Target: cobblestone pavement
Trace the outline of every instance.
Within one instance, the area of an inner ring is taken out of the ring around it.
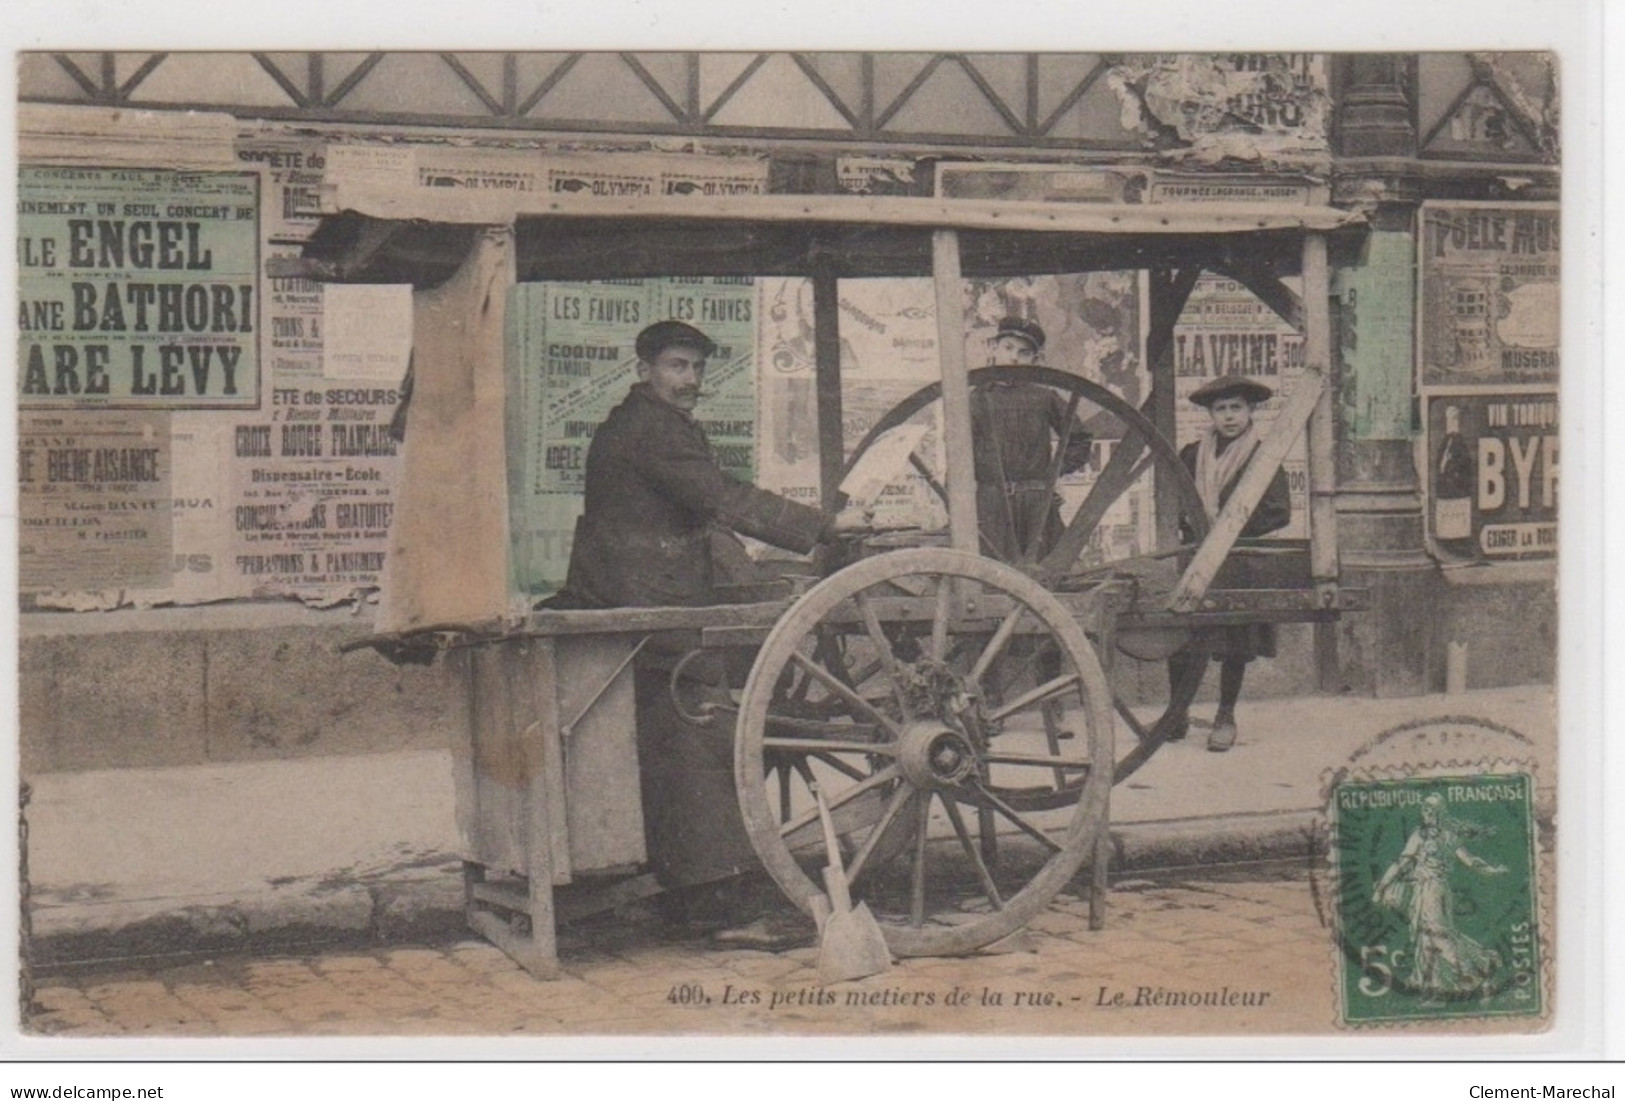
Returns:
[[[996,1036],[1318,1034],[1334,1031],[1334,958],[1307,871],[1277,867],[1230,875],[1118,881],[1112,888],[1105,930],[1090,932],[1085,899],[1064,893],[1003,951],[969,958],[900,960],[887,974],[821,988],[812,947],[781,953],[714,949],[703,939],[675,940],[654,922],[619,918],[567,933],[561,945],[563,973],[557,981],[537,982],[493,946],[474,938],[444,944],[278,958],[229,958],[41,978],[27,1031],[56,1037],[553,1036],[672,1034],[903,1036],[958,1033]]]

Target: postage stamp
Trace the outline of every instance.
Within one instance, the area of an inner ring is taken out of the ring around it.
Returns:
[[[1552,887],[1542,869],[1548,806],[1530,741],[1515,729],[1477,718],[1450,716],[1405,722],[1364,744],[1326,782],[1327,853],[1331,868],[1339,1019],[1345,1026],[1507,1017],[1545,1017],[1550,997],[1544,978],[1550,955],[1543,931],[1543,893]]]
[[[1525,772],[1345,782],[1335,791],[1333,845],[1337,870],[1337,915],[1342,950],[1340,1011],[1347,1023],[1491,1016],[1539,1016],[1542,1009],[1536,880],[1533,778]]]

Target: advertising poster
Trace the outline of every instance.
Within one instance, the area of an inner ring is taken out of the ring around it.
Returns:
[[[839,156],[836,160],[837,187],[842,193],[877,195],[910,195],[916,193],[916,162],[912,159],[872,156]]]
[[[1148,170],[1134,167],[1066,166],[1018,164],[944,163],[936,166],[936,192],[940,197],[1031,202],[1140,203],[1146,201],[1154,174]]]
[[[19,173],[18,222],[19,293],[18,398],[22,408],[251,408],[260,403],[259,182],[257,174],[24,166]]]
[[[1330,102],[1327,55],[1311,53],[1235,53],[1151,53],[1124,55],[1108,70],[1104,80],[1120,102],[1123,129],[1151,133],[1175,132],[1180,139],[1210,157],[1226,155],[1254,163],[1262,157],[1317,153],[1326,150]]]
[[[265,193],[261,224],[266,259],[298,256],[300,246],[319,223],[320,187],[325,178],[327,163],[326,143],[310,140],[258,138],[238,143],[236,156],[243,165],[257,167],[263,174]],[[265,357],[272,385],[320,378],[322,370],[323,310],[323,285],[307,279],[268,276],[260,282],[264,290]]]
[[[1267,436],[1281,407],[1303,373],[1303,337],[1282,318],[1238,282],[1205,272],[1198,280],[1175,327],[1174,340],[1177,445],[1181,448],[1200,439],[1212,423],[1206,410],[1190,402],[1189,396],[1208,382],[1232,372],[1253,379],[1273,389],[1274,395],[1255,409],[1254,422],[1260,436]],[[1283,461],[1291,495],[1293,518],[1287,527],[1271,534],[1275,538],[1307,538],[1307,439],[1301,433]],[[1286,281],[1296,290],[1296,279]]]
[[[1557,431],[1555,391],[1560,377],[1560,217],[1555,204],[1423,203],[1417,240],[1420,302],[1417,328],[1419,388],[1426,407],[1424,437],[1418,446],[1418,465],[1424,468],[1428,531],[1435,549],[1446,559],[1479,560],[1555,556]]]
[[[253,589],[231,565],[233,485],[237,466],[233,456],[235,417],[225,413],[186,411],[170,415],[170,439],[174,459],[171,478],[173,553],[168,584],[153,591],[134,594],[136,604],[197,603],[249,595]]]
[[[611,198],[696,195],[707,197],[766,193],[768,165],[765,159],[740,157],[714,157],[673,154],[652,154],[643,156],[605,155],[548,156],[543,163],[543,190],[550,193]]]
[[[60,414],[22,415],[18,437],[19,581],[23,593],[60,592],[158,587],[169,584],[173,548],[172,479],[169,414],[150,412],[87,413],[67,411]]]
[[[273,384],[319,379],[321,373],[323,344],[323,284],[308,279],[292,277],[268,277],[262,282],[266,287],[266,307],[268,335],[266,342],[266,356]],[[297,246],[268,246],[270,257],[285,258],[298,256]]]
[[[424,147],[413,150],[414,182],[421,187],[461,189],[467,191],[486,191],[533,192],[541,189],[541,154],[536,151],[450,149]]]
[[[326,147],[323,141],[276,138],[255,138],[239,142],[236,151],[238,161],[246,167],[258,168],[263,174],[266,190],[261,216],[261,229],[268,241],[284,243],[302,242],[313,232],[320,220],[320,187],[325,177]]]
[[[933,289],[929,279],[854,279],[839,282],[840,340],[843,438],[847,458],[878,421],[911,394],[940,380]],[[764,362],[760,408],[764,444],[760,452],[760,485],[795,499],[817,504],[819,486],[813,294],[812,281],[801,278],[769,278],[759,281],[759,361]],[[877,528],[946,529],[946,508],[921,474],[906,465],[873,503]],[[921,409],[911,420],[928,428],[916,453],[940,480],[945,467],[940,429],[940,400]]]
[[[348,145],[332,147],[329,164],[335,178],[384,187],[417,187],[480,192],[542,192],[610,198],[662,196],[758,194],[766,192],[768,167],[766,159],[673,153],[613,154],[558,153],[537,149],[487,149]]]
[[[1417,245],[1420,253],[1420,369],[1423,388],[1459,387],[1501,390],[1516,386],[1551,388],[1558,382],[1560,362],[1560,217],[1555,205],[1510,206],[1476,203],[1424,203]]]
[[[1431,397],[1427,406],[1429,453],[1425,479],[1430,501],[1430,523],[1439,551],[1461,559],[1551,558],[1556,556],[1559,453],[1559,406],[1556,392],[1488,395],[1472,394]]]
[[[931,281],[922,279],[841,280],[839,287],[843,437],[847,456],[891,409],[917,390],[940,380],[934,293]],[[877,528],[916,527],[929,531],[947,529],[946,505],[917,470],[904,466],[901,479],[887,486],[873,504]],[[940,399],[916,414],[916,422],[928,428],[916,452],[941,483],[946,469]],[[797,301],[795,331],[811,323],[811,285],[805,282]]]
[[[321,311],[325,321],[321,358],[321,377],[328,379],[363,380],[395,384],[405,377],[410,361],[413,330],[412,287],[402,284],[322,284],[321,288]]]
[[[635,335],[652,322],[671,317],[695,325],[717,342],[718,350],[708,363],[703,393],[695,414],[725,470],[747,481],[756,473],[755,288],[751,280],[716,276],[663,279],[520,284],[514,291],[510,307],[510,392],[515,410],[510,456],[515,579],[523,591],[546,591],[564,582],[575,521],[582,509],[586,454],[594,432],[636,380]]]
[[[798,277],[766,277],[756,280],[758,392],[758,430],[762,444],[758,454],[758,486],[815,507],[820,506],[820,460],[811,280]],[[843,369],[851,354],[849,341],[842,340]],[[848,434],[849,445],[857,441]]]
[[[395,386],[335,383],[273,389],[270,422],[250,417],[233,426],[230,546],[227,573],[231,586],[257,594],[329,595],[377,586],[384,565],[386,532],[393,515],[394,485],[398,469],[397,446],[388,429],[401,395]]]

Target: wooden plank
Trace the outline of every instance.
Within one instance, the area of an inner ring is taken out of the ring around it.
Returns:
[[[1330,230],[1363,221],[1363,216],[1328,206],[1286,206],[1263,203],[1176,203],[1137,205],[1084,204],[889,196],[788,195],[708,197],[588,197],[532,192],[488,192],[445,194],[411,184],[390,186],[368,181],[340,180],[321,185],[322,213],[356,212],[382,219],[417,219],[452,224],[508,225],[524,217],[640,219],[691,221],[900,225],[925,228],[1138,234],[1214,234],[1307,229]]]
[[[505,920],[485,910],[473,910],[468,915],[470,928],[496,946],[537,979],[547,980],[558,978],[559,970],[551,914],[546,925],[547,933],[546,937],[538,937],[535,932],[538,927],[533,916],[532,923],[533,935],[527,936],[517,933]]]
[[[947,481],[951,544],[954,548],[974,554],[979,553],[980,545],[976,499],[970,397],[965,349],[963,293],[957,232],[951,229],[940,229],[933,232],[932,249],[945,440],[947,455]]]
[[[562,611],[535,611],[504,637],[553,636],[572,634],[645,632],[671,630],[698,630],[710,627],[772,626],[791,604],[788,600],[738,605],[722,605],[706,607],[623,608]]]
[[[456,825],[462,853],[465,857],[477,856],[479,789],[475,773],[475,723],[477,703],[473,690],[473,655],[464,651],[447,656],[448,671],[454,682],[464,687],[467,706],[461,711],[450,737]]]
[[[1308,425],[1308,458],[1310,564],[1312,579],[1322,589],[1337,582],[1339,574],[1335,505],[1336,484],[1333,385],[1323,386]],[[1307,362],[1328,364],[1328,371],[1333,370],[1330,352],[1330,320],[1327,245],[1324,236],[1310,233],[1303,241],[1304,354]]]
[[[535,640],[551,649],[556,658],[558,713],[566,722],[580,715],[572,730],[565,730],[562,742],[565,811],[570,877],[614,867],[641,864],[646,858],[636,731],[637,721],[633,668],[625,662],[646,635],[580,636]]]
[[[555,639],[540,638],[509,645],[516,658],[510,672],[515,676],[514,693],[529,692],[528,713],[535,717],[524,729],[522,751],[525,755],[527,786],[528,871],[534,895],[541,883],[550,886],[570,882],[573,870],[570,855],[568,807],[569,793],[563,743],[559,671]]]
[[[1319,362],[1309,362],[1292,395],[1283,406],[1269,433],[1256,449],[1229,499],[1170,596],[1167,605],[1171,611],[1186,612],[1195,610],[1217,571],[1224,562],[1293,443],[1302,432],[1325,388],[1324,368]]]
[[[473,835],[470,855],[476,862],[503,871],[521,871],[525,862],[521,773],[523,768],[518,758],[519,734],[513,730],[512,712],[502,675],[502,652],[496,649],[472,652],[470,686],[473,757],[472,762],[476,796],[472,817]]]
[[[1040,581],[1047,583],[1064,574],[1074,565],[1092,533],[1104,517],[1109,508],[1136,479],[1139,461],[1147,449],[1146,442],[1135,428],[1129,427],[1113,449],[1111,456],[1082,503],[1047,556],[1040,562],[1037,574]],[[1159,389],[1154,386],[1147,403],[1156,398]]]
[[[408,416],[409,447],[403,449],[395,512],[387,537],[391,579],[382,591],[375,625],[378,632],[404,631],[444,622],[474,622],[505,613],[508,604],[509,532],[505,430],[506,388],[504,311],[515,276],[513,231],[492,228],[481,232],[463,267],[445,285],[413,295],[413,351],[414,396]]]
[[[504,879],[502,880],[476,880],[471,885],[472,898],[478,902],[499,906],[517,912],[529,914],[529,898],[528,887],[523,885],[523,881],[518,879]]]
[[[759,646],[765,642],[772,628],[766,625],[761,626],[707,628],[701,631],[701,645],[708,648],[720,648],[734,646]]]
[[[1302,298],[1283,283],[1266,262],[1250,259],[1221,263],[1216,269],[1219,273],[1240,283],[1289,325],[1301,331],[1305,331],[1305,318]]]
[[[648,873],[631,878],[619,880],[609,884],[579,884],[569,892],[555,897],[557,924],[567,924],[585,917],[615,909],[623,905],[659,894],[663,891],[653,873]]]
[[[828,511],[837,511],[840,506],[840,485],[845,458],[839,324],[838,281],[828,262],[820,262],[813,281],[816,412],[818,430],[821,506]]]
[[[1175,384],[1174,329],[1203,269],[1197,265],[1191,265],[1176,272],[1149,272],[1150,295],[1149,324],[1146,347],[1152,385],[1145,401],[1147,414],[1161,435],[1177,447],[1177,397]],[[1179,518],[1184,502],[1167,479],[1154,479],[1155,529],[1158,547],[1172,547],[1179,543]]]
[[[1179,617],[1212,613],[1241,613],[1266,615],[1276,613],[1298,613],[1363,610],[1370,591],[1362,588],[1340,588],[1335,602],[1329,607],[1320,594],[1311,589],[1293,588],[1267,589],[1249,588],[1245,589],[1209,589],[1200,600],[1196,608],[1189,612],[1151,611],[1121,613],[1121,624],[1131,623],[1137,626],[1153,622],[1162,625],[1177,621]]]
[[[1340,575],[1336,509],[1336,450],[1333,399],[1336,387],[1337,359],[1332,356],[1327,245],[1324,236],[1312,233],[1303,240],[1302,279],[1306,360],[1325,362],[1331,375],[1308,426],[1307,475],[1309,494],[1308,520],[1310,543],[1310,569],[1312,582],[1324,600],[1336,598]],[[1317,682],[1322,690],[1333,690],[1340,682],[1339,633],[1331,624],[1321,624],[1315,628],[1314,647]]]

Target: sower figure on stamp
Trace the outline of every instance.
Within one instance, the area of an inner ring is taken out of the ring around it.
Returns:
[[[1446,812],[1443,797],[1433,792],[1422,803],[1420,824],[1374,888],[1373,902],[1405,914],[1413,937],[1410,981],[1420,993],[1432,996],[1480,992],[1488,996],[1490,981],[1502,963],[1497,952],[1478,943],[1459,928],[1455,919],[1455,898],[1450,881],[1450,871],[1455,862],[1489,877],[1509,871],[1465,850],[1464,842],[1485,832],[1469,823],[1457,821]]]
[[[1049,388],[1023,379],[1019,370],[1010,370],[991,382],[976,386],[971,397],[973,453],[982,551],[1008,562],[1037,561],[1052,548],[1063,528],[1053,482],[1056,476],[1076,471],[1089,462],[1091,435],[1075,420],[1068,431],[1066,401]],[[1020,368],[1037,364],[1047,338],[1041,326],[1022,317],[1003,318],[990,343],[990,367]],[[1059,467],[1055,465],[1057,447],[1061,450]]]
[[[1207,519],[1216,519],[1261,441],[1253,420],[1254,409],[1274,393],[1268,386],[1243,376],[1227,375],[1208,383],[1190,395],[1190,401],[1207,409],[1212,422],[1201,439],[1182,448],[1179,456],[1195,480]],[[1196,632],[1189,648],[1169,660],[1170,687],[1175,691],[1187,675],[1199,676],[1190,665],[1211,660],[1221,663],[1219,703],[1207,744],[1210,751],[1229,751],[1237,737],[1235,710],[1248,663],[1258,657],[1275,657],[1276,635],[1274,624],[1260,623],[1202,629]],[[1240,533],[1243,538],[1258,538],[1285,527],[1291,521],[1291,502],[1285,471],[1279,469]],[[1189,719],[1182,715],[1168,736],[1168,741],[1184,738]],[[1182,522],[1182,534],[1190,542],[1190,529]]]
[[[717,350],[713,341],[693,326],[669,319],[648,326],[636,338],[638,381],[594,433],[585,466],[585,513],[577,524],[564,593],[548,603],[553,607],[694,606],[715,603],[722,565],[714,559],[713,542],[738,533],[802,554],[838,533],[867,527],[870,515],[854,507],[834,516],[742,482],[723,471],[692,412],[701,396],[707,358]],[[670,700],[670,675],[680,653],[649,645],[636,668],[639,752],[648,848],[672,915],[693,921],[740,920],[741,901],[721,892],[686,889],[722,881],[759,867],[741,820],[734,788],[732,731],[729,725],[700,726],[684,720]],[[721,661],[700,673],[716,692],[727,689]]]

